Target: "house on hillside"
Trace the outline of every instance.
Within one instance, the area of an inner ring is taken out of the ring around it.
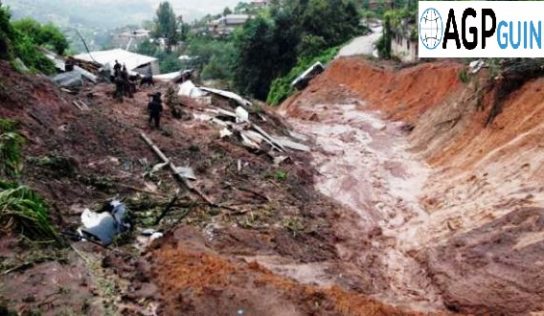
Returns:
[[[270,3],[270,1],[268,0],[254,0],[250,2],[250,5],[255,8],[267,8]]]
[[[399,25],[391,30],[391,55],[398,58],[403,62],[407,63],[416,62],[418,58],[418,35],[417,24],[415,20],[411,19],[403,19],[399,24]]]
[[[114,50],[98,51],[85,54],[81,54],[74,56],[75,59],[90,62],[96,62],[103,66],[109,65],[112,69],[116,60],[123,65],[126,65],[128,70],[134,72],[144,75],[153,74],[153,75],[160,74],[159,64],[157,58],[134,53],[121,49],[112,49]]]
[[[394,1],[392,0],[368,0],[368,9],[373,11],[380,10],[389,10],[394,8]]]
[[[230,14],[222,17],[209,23],[209,31],[212,35],[217,37],[229,35],[233,32],[236,27],[243,26],[248,20],[252,18],[250,15],[242,14]]]
[[[150,38],[150,31],[143,29],[125,29],[123,32],[117,33],[113,35],[112,44],[116,47],[121,47],[129,51],[136,48],[139,45],[146,40]]]

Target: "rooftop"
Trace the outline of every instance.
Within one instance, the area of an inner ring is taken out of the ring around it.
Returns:
[[[74,58],[90,62],[95,61],[103,65],[109,64],[113,66],[116,60],[121,64],[126,65],[128,70],[133,70],[141,66],[157,61],[157,58],[139,54],[134,53],[121,49],[114,49],[112,50],[98,51],[92,52],[89,54],[81,54],[74,56]]]

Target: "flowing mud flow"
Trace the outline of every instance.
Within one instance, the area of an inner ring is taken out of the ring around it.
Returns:
[[[0,314],[12,310],[24,315],[220,315],[336,316],[445,315],[543,315],[544,307],[544,77],[528,81],[503,99],[499,110],[494,106],[495,78],[485,69],[460,81],[465,64],[448,61],[403,66],[356,57],[338,57],[302,91],[297,92],[277,109],[256,103],[247,109],[248,122],[238,123],[238,104],[218,96],[201,100],[174,96],[177,86],[165,83],[139,89],[132,98],[117,103],[113,99],[114,85],[105,83],[90,85],[74,95],[63,92],[42,77],[17,73],[6,62],[0,62],[0,116],[15,120],[24,140],[24,167],[19,179],[46,200],[52,227],[67,236],[81,225],[81,216],[86,208],[96,212],[112,197],[122,198],[129,211],[133,229],[117,237],[108,249],[92,243],[65,238],[65,244],[52,247],[22,239],[18,230],[0,230]],[[191,181],[192,190],[176,180],[141,136],[143,132],[176,166],[191,167],[196,179]],[[146,108],[150,93],[162,91],[166,101],[160,131],[148,126]],[[282,143],[297,147],[283,151],[271,150]]]
[[[414,237],[418,225],[428,220],[429,215],[419,206],[418,197],[430,172],[429,167],[408,151],[409,146],[402,128],[402,124],[388,122],[380,119],[379,113],[359,110],[363,106],[360,100],[353,100],[350,104],[316,104],[304,110],[315,112],[322,119],[318,120],[289,119],[296,132],[308,135],[315,141],[315,147],[312,153],[314,165],[319,174],[316,178],[316,189],[358,214],[358,221],[353,230],[354,234],[370,234],[378,229],[386,246],[373,241],[370,249],[361,254],[359,259],[357,253],[358,249],[346,249],[344,257],[353,260],[363,260],[370,250],[383,265],[383,278],[387,279],[390,287],[387,292],[375,294],[377,298],[415,309],[427,310],[441,307],[442,303],[421,265],[410,256],[411,244],[417,243]]]
[[[345,268],[353,264],[361,271],[370,271],[371,285],[360,291],[387,303],[419,311],[504,314],[512,315],[538,313],[544,311],[544,280],[541,272],[544,265],[544,219],[542,174],[544,170],[543,116],[544,110],[542,80],[532,81],[510,96],[500,116],[489,126],[485,126],[493,92],[482,89],[481,76],[474,76],[471,83],[463,84],[458,80],[459,64],[447,63],[424,64],[400,70],[371,64],[356,58],[336,60],[328,70],[305,90],[284,103],[279,111],[298,133],[306,134],[313,142],[312,163],[319,173],[315,178],[315,188],[351,211],[354,226],[338,220],[337,233],[346,232],[336,245]]]

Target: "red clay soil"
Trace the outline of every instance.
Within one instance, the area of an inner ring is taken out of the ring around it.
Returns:
[[[325,102],[338,99],[339,91],[347,91],[365,102],[361,108],[365,110],[379,110],[388,120],[401,121],[415,125],[416,136],[411,139],[418,150],[436,138],[444,137],[438,145],[426,153],[427,161],[433,165],[447,166],[452,167],[452,157],[459,156],[463,162],[456,162],[455,167],[471,168],[486,155],[499,147],[509,143],[517,137],[533,131],[530,136],[515,145],[527,149],[539,144],[539,133],[533,132],[544,119],[544,79],[533,80],[510,95],[504,104],[503,111],[490,126],[485,127],[491,106],[494,90],[480,88],[486,83],[481,78],[487,76],[483,70],[477,77],[471,77],[471,83],[462,83],[458,76],[464,65],[450,61],[427,63],[401,69],[396,69],[388,65],[381,65],[355,57],[339,59],[332,63],[323,75],[315,79],[307,89],[292,97],[282,104],[281,110],[288,112],[290,116],[300,116],[298,102]],[[457,119],[463,123],[444,132],[441,123]]]
[[[25,164],[20,180],[44,197],[50,208],[50,217],[59,231],[78,227],[83,207],[93,208],[116,195],[127,199],[137,220],[154,210],[162,211],[179,186],[165,169],[149,179],[142,175],[159,160],[138,135],[144,131],[178,165],[192,165],[198,178],[194,184],[215,202],[230,209],[217,209],[197,204],[183,220],[183,224],[195,227],[190,234],[163,238],[145,261],[136,255],[133,240],[120,246],[121,254],[77,243],[78,254],[67,248],[66,256],[35,261],[0,277],[0,306],[5,298],[9,307],[17,311],[39,311],[46,316],[65,313],[99,315],[113,311],[139,315],[153,310],[157,301],[164,315],[174,315],[184,310],[193,315],[235,314],[241,309],[263,315],[393,315],[408,314],[379,303],[352,289],[367,286],[355,277],[352,283],[329,289],[300,283],[296,280],[274,274],[258,265],[241,262],[238,257],[279,257],[294,265],[333,263],[339,258],[335,247],[340,235],[333,230],[342,210],[314,189],[313,171],[308,153],[289,152],[290,159],[278,166],[265,154],[248,150],[234,139],[219,139],[218,127],[194,118],[193,114],[204,114],[202,105],[184,101],[189,117],[185,120],[175,120],[167,107],[162,120],[162,132],[149,128],[146,119],[147,94],[159,90],[165,95],[166,85],[143,89],[122,103],[113,102],[111,95],[114,87],[105,83],[87,87],[76,96],[63,93],[45,77],[24,75],[14,72],[7,63],[0,63],[0,116],[18,121],[26,143],[24,147]],[[13,261],[16,265],[35,256],[35,248],[17,242],[0,244],[0,258],[3,264]],[[267,120],[259,123],[268,132],[284,136],[286,128],[281,119],[265,110]],[[175,224],[187,209],[175,206],[167,220]],[[78,296],[70,305],[58,295],[71,291],[78,291]],[[186,246],[190,241],[200,235],[206,236],[206,245]],[[71,103],[76,99],[86,102],[91,109],[82,112]],[[41,163],[49,158],[61,158],[62,166]],[[343,274],[343,270],[333,269],[328,274],[333,278]],[[183,192],[181,202],[196,198]],[[137,229],[143,228],[141,222],[136,222]],[[251,114],[253,120],[258,120],[257,114]],[[70,275],[58,276],[68,270]]]
[[[290,107],[290,104],[295,104],[298,98],[307,98],[308,94],[335,86],[348,89],[367,102],[368,109],[382,110],[388,119],[413,122],[422,114],[431,107],[442,101],[451,94],[455,94],[462,86],[458,74],[462,67],[459,63],[445,62],[419,65],[398,71],[390,66],[382,66],[365,61],[357,57],[339,59],[332,63],[324,75],[315,79],[307,90],[285,102],[282,106]]]
[[[431,172],[422,191],[418,196],[426,215],[404,225],[414,246],[405,250],[421,263],[442,297],[445,307],[451,311],[471,314],[512,315],[526,315],[532,312],[540,313],[544,310],[542,268],[544,257],[543,211],[544,191],[542,180],[544,173],[544,82],[542,78],[529,81],[503,101],[502,112],[486,127],[495,91],[486,85],[494,80],[483,70],[477,75],[469,75],[469,82],[463,84],[458,77],[463,64],[447,61],[421,64],[403,69],[396,69],[359,58],[342,58],[333,62],[325,72],[309,84],[308,88],[292,97],[281,106],[280,111],[298,119],[323,122],[338,108],[329,105],[359,104],[360,110],[369,112],[378,111],[383,118],[407,123],[411,151],[429,164]],[[368,181],[360,179],[360,187]]]
[[[301,284],[289,279],[273,274],[254,261],[248,262],[238,259],[226,259],[207,247],[197,231],[188,227],[182,227],[166,238],[165,245],[149,253],[147,257],[155,267],[152,275],[159,287],[163,298],[167,302],[162,313],[169,315],[180,313],[187,315],[258,315],[416,315],[400,311],[352,292],[348,292],[337,287],[325,288]]]

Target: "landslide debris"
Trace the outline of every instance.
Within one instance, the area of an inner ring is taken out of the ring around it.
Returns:
[[[106,201],[116,197],[123,200],[131,212],[134,230],[117,238],[109,250],[92,243],[67,241],[70,246],[57,251],[19,239],[16,234],[0,238],[0,297],[7,302],[7,307],[20,313],[40,312],[45,315],[72,314],[168,314],[176,310],[186,310],[190,313],[248,310],[274,313],[263,302],[276,302],[279,313],[284,307],[296,314],[320,313],[335,315],[388,315],[405,313],[359,294],[355,282],[343,281],[337,288],[329,289],[317,284],[322,280],[335,280],[342,272],[333,264],[339,256],[335,247],[338,238],[333,223],[344,215],[342,209],[314,189],[314,173],[308,152],[289,150],[287,159],[273,159],[265,150],[248,149],[237,137],[220,138],[220,129],[207,119],[206,105],[180,98],[185,118],[180,120],[168,109],[164,112],[162,130],[154,130],[147,125],[146,108],[149,93],[167,90],[169,86],[161,84],[138,91],[133,98],[118,104],[112,100],[113,85],[103,84],[86,87],[76,95],[63,93],[42,76],[26,76],[13,71],[7,63],[0,63],[0,115],[18,122],[25,144],[23,148],[24,166],[18,179],[40,194],[49,206],[49,218],[58,231],[74,231],[80,224],[83,209],[99,210]],[[215,206],[199,199],[179,185],[167,169],[150,173],[151,168],[160,161],[139,136],[145,132],[177,166],[192,166],[197,179],[193,184],[214,202]],[[289,138],[289,127],[277,116],[264,108],[255,108],[248,114],[264,131]],[[332,267],[317,279],[307,278],[303,282],[281,268],[285,265],[296,267],[319,266],[323,263]],[[166,236],[152,242],[140,233],[143,228],[163,231]],[[220,99],[213,101],[216,107],[229,108],[229,102]],[[226,273],[232,272],[228,278],[217,283]],[[217,296],[217,304],[209,300]],[[85,104],[87,108],[73,104]]]
[[[319,188],[323,193],[351,206],[354,217],[361,221],[365,237],[370,239],[375,259],[371,261],[365,256],[354,256],[366,267],[375,270],[376,280],[386,280],[380,293],[413,293],[412,303],[418,305],[432,297],[429,293],[437,293],[443,308],[457,313],[522,315],[542,312],[544,307],[541,295],[544,283],[538,273],[544,258],[542,228],[544,189],[540,180],[544,171],[542,144],[544,101],[543,81],[539,61],[520,61],[505,66],[502,78],[488,68],[463,80],[461,73],[466,73],[465,64],[448,61],[423,63],[407,68],[399,68],[358,58],[343,58],[337,60],[303,92],[296,95],[282,105],[281,111],[295,127],[311,131],[321,148],[313,151],[314,165],[321,175],[317,182],[327,184]],[[396,200],[389,197],[406,183],[410,184],[404,193],[416,188],[415,192]],[[357,157],[367,168],[351,168],[350,157]],[[386,302],[395,302],[402,295],[383,296]],[[356,245],[348,244],[346,250],[350,255],[358,249]],[[412,179],[423,178],[423,186],[418,188]],[[414,159],[416,165],[427,164],[425,169],[413,169]],[[422,286],[414,288],[415,280],[420,280]],[[526,72],[528,80],[517,81]],[[400,140],[391,144],[391,138]]]

